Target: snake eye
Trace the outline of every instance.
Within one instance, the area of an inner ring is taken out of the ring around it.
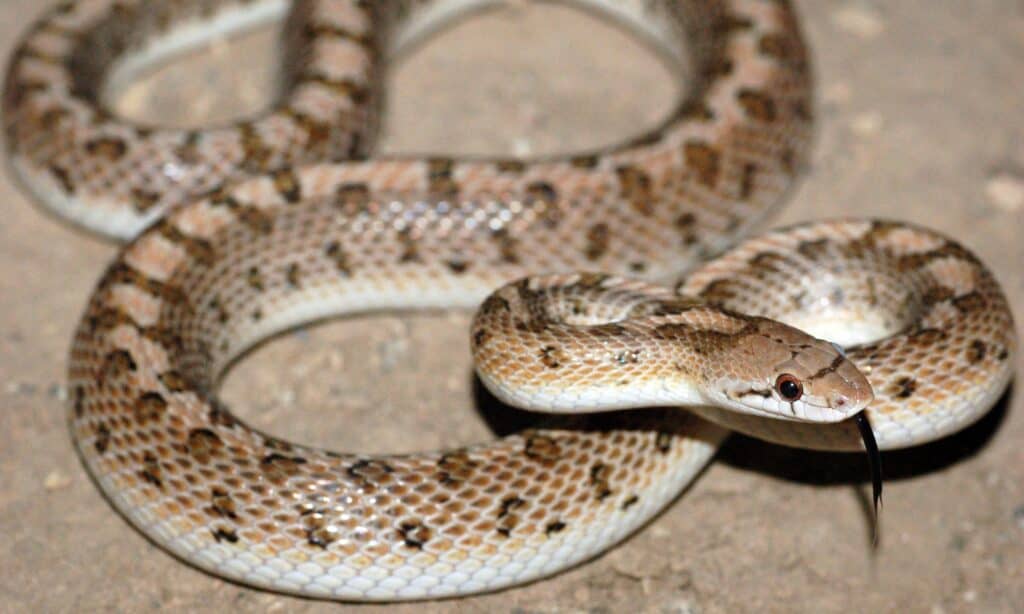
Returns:
[[[799,400],[803,393],[802,384],[798,378],[790,374],[782,374],[777,379],[775,383],[775,389],[783,400],[791,402]]]

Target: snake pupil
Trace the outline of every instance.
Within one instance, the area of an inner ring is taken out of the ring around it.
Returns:
[[[799,381],[795,376],[788,374],[784,374],[779,376],[776,382],[776,388],[781,397],[790,402],[798,400],[802,395],[802,387]]]

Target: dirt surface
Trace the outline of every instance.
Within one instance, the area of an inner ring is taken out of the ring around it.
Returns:
[[[1009,612],[1024,602],[1024,400],[1011,391],[983,422],[945,441],[884,457],[887,477],[881,544],[873,551],[864,491],[864,458],[785,449],[734,436],[694,486],[644,530],[597,560],[545,581],[497,594],[418,606],[432,611],[653,612],[817,611]],[[925,224],[961,239],[992,266],[1016,307],[1024,306],[1024,94],[1024,6],[1017,0],[807,1],[798,2],[818,72],[819,132],[812,170],[775,224],[843,215],[882,216]],[[0,611],[337,611],[339,606],[251,590],[202,574],[155,548],[115,514],[85,474],[70,444],[65,419],[64,370],[70,335],[92,286],[117,247],[63,225],[30,202],[6,174],[0,175],[0,530]],[[669,108],[676,90],[665,69],[632,37],[568,8],[513,6],[467,21],[400,60],[394,72],[384,150],[535,154],[617,141],[655,123]],[[468,443],[493,436],[494,423],[475,409],[464,313],[410,317],[388,315],[338,322],[283,337],[252,354],[228,376],[224,395],[243,418],[272,433],[339,449],[409,451]],[[268,36],[214,50],[215,61],[160,75],[119,95],[121,112],[189,123],[259,107],[271,70]],[[0,4],[0,34],[5,53],[40,8],[34,0],[7,0]],[[216,82],[215,92],[199,95],[175,83],[187,79]]]

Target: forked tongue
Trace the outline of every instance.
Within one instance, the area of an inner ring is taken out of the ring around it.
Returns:
[[[867,456],[871,475],[873,492],[873,544],[877,545],[879,530],[879,509],[881,501],[883,482],[880,453],[873,432],[870,422],[865,412],[861,411],[853,417],[860,432]]]

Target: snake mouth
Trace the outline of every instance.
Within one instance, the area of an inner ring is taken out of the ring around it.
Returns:
[[[794,403],[780,401],[771,392],[754,389],[750,389],[735,393],[726,392],[726,397],[741,406],[741,411],[761,417],[792,422],[830,424],[849,419],[855,415],[849,410],[857,408],[845,403],[837,405],[830,404],[826,405],[813,404],[806,401]]]

